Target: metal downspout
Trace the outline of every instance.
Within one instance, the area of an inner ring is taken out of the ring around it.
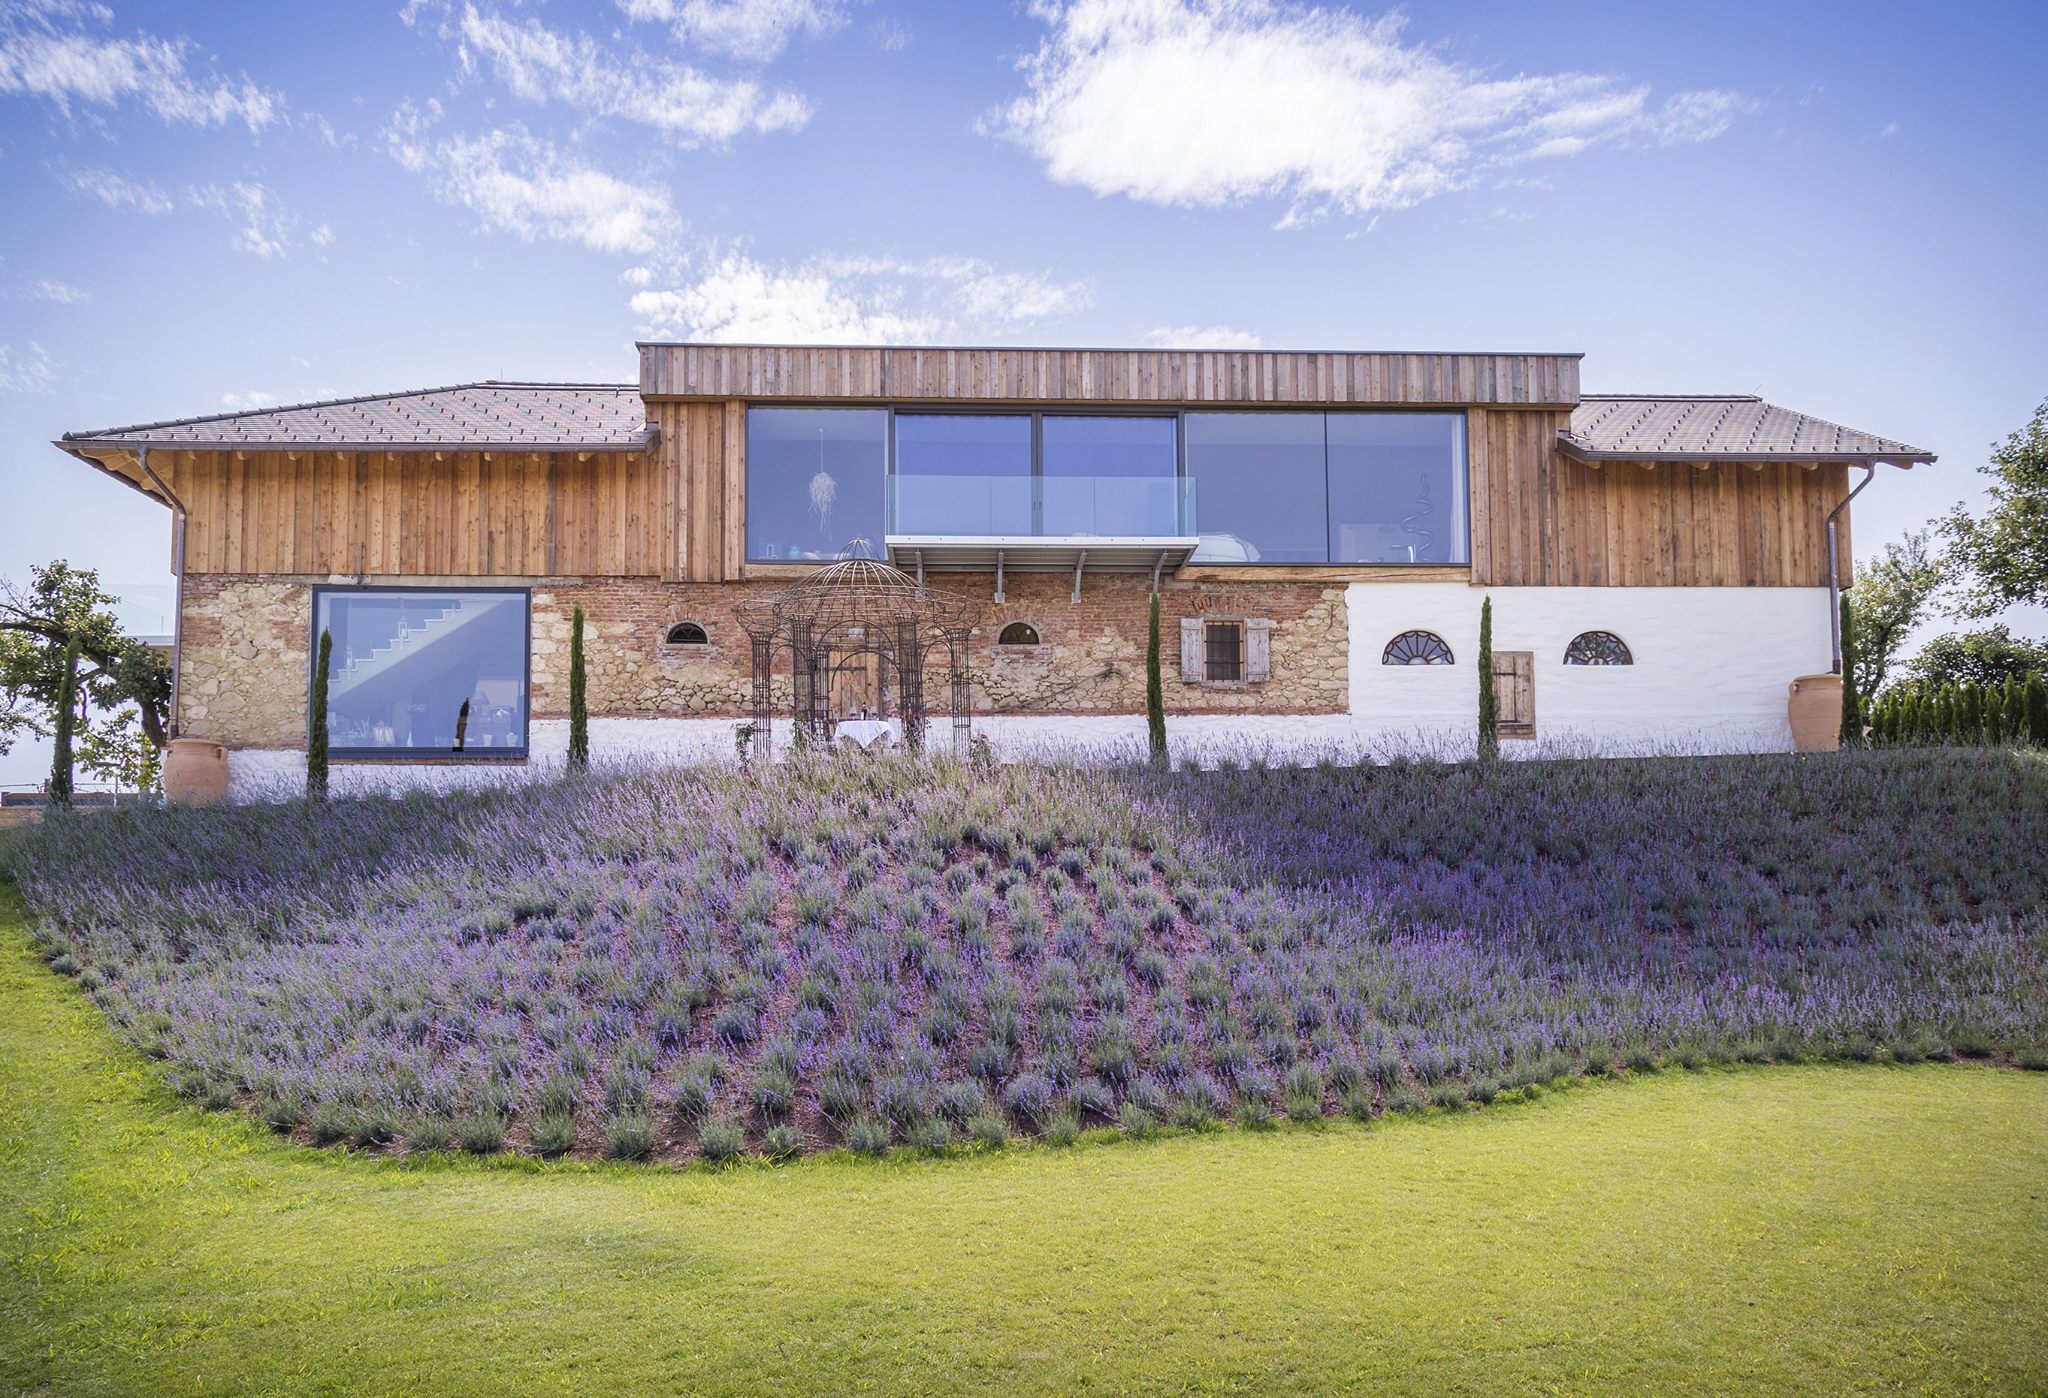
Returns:
[[[1877,463],[1867,461],[1860,464],[1866,475],[1826,517],[1826,541],[1827,545],[1830,599],[1831,673],[1842,673],[1842,648],[1839,573],[1837,542],[1837,518],[1874,478]]]
[[[175,593],[171,656],[172,678],[169,721],[166,733],[167,740],[180,735],[181,651],[184,605],[187,511],[180,498],[168,486],[149,464],[147,446],[139,446],[137,450],[138,467],[171,505],[174,513],[173,568],[175,580]]]

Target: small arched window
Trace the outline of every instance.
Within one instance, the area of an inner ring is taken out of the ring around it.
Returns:
[[[1003,628],[999,635],[997,644],[1003,646],[1036,646],[1040,644],[1040,638],[1035,628],[1028,623],[1019,621],[1010,623]]]
[[[1604,666],[1627,666],[1633,664],[1632,654],[1624,641],[1613,633],[1605,631],[1589,631],[1576,636],[1565,649],[1564,660],[1565,665]]]
[[[700,646],[708,644],[708,634],[704,626],[694,622],[685,621],[676,623],[669,628],[665,637],[665,643],[672,646]]]
[[[1454,663],[1452,652],[1445,641],[1435,633],[1423,630],[1411,630],[1399,634],[1390,641],[1383,652],[1382,663],[1386,665],[1450,665]]]

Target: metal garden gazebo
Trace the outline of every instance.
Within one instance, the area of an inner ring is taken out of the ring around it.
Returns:
[[[764,755],[772,751],[769,737],[774,716],[771,675],[779,651],[787,650],[791,664],[793,718],[799,735],[829,742],[833,723],[854,713],[834,713],[834,695],[841,678],[855,673],[866,687],[863,718],[899,718],[905,746],[922,751],[927,715],[925,668],[941,653],[945,658],[955,752],[965,755],[970,738],[971,706],[967,647],[976,609],[969,599],[928,587],[899,569],[869,557],[848,557],[825,567],[774,595],[742,603],[735,611],[752,644],[752,700],[756,739]]]

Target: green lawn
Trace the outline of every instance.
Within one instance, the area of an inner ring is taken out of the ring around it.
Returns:
[[[838,1160],[712,1173],[506,1161],[403,1163],[286,1146],[236,1115],[203,1113],[175,1101],[81,996],[31,955],[12,899],[0,903],[0,1389],[11,1392],[843,1390],[1225,1388],[1543,1390],[1911,1389],[2039,1391],[2048,1386],[2048,1075],[1975,1068],[1786,1068],[1662,1075],[1458,1116],[923,1160]]]

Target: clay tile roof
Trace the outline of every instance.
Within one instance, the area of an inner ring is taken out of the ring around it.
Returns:
[[[632,449],[646,446],[653,435],[637,385],[487,382],[328,401],[66,434],[61,445],[273,448],[344,447],[367,449],[422,447],[524,449]]]
[[[1569,429],[1560,434],[1560,447],[1566,454],[1584,460],[1686,460],[1866,462],[1884,461],[1902,465],[1936,460],[1932,452],[1769,404],[1754,396],[1586,395],[1573,413]]]

